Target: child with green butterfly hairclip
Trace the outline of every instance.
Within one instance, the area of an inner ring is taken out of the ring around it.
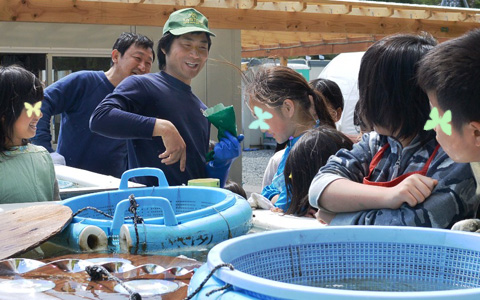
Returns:
[[[431,35],[423,33],[418,35],[408,34],[399,34],[385,37],[372,45],[365,53],[361,61],[358,84],[359,90],[359,115],[376,131],[363,135],[362,140],[354,145],[352,150],[339,150],[319,171],[313,180],[309,190],[309,200],[311,205],[320,209],[316,218],[332,225],[386,225],[449,228],[457,221],[472,215],[478,205],[475,195],[475,184],[469,165],[454,163],[436,141],[434,132],[425,129],[430,113],[430,107],[427,95],[416,82],[416,74],[418,63],[437,43]]]
[[[60,200],[58,188],[52,159],[46,149],[29,143],[29,139],[35,136],[37,123],[42,116],[40,108],[43,97],[43,86],[35,75],[19,66],[11,66],[7,67],[0,67],[0,189],[0,204],[10,203],[33,202]]]
[[[245,90],[248,99],[248,103],[253,115],[258,119],[248,126],[252,129],[259,129],[263,131],[268,131],[279,144],[289,141],[271,183],[263,188],[262,196],[268,199],[278,208],[284,211],[288,210],[290,203],[285,185],[284,169],[286,160],[292,147],[307,130],[323,125],[335,128],[334,122],[331,116],[323,95],[313,89],[302,75],[290,68],[282,66],[274,66],[272,67],[261,67],[254,73],[252,78],[247,79]]]
[[[418,76],[420,86],[427,92],[432,108],[432,118],[429,129],[436,129],[436,138],[447,154],[456,162],[469,163],[475,176],[477,184],[477,194],[480,194],[480,85],[478,81],[480,77],[480,29],[475,29],[457,38],[449,40],[437,46],[422,59],[419,66]],[[451,228],[469,231],[477,231],[480,227],[480,219],[464,220]]]

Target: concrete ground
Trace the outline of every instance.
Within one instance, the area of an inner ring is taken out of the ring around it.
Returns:
[[[262,183],[263,175],[267,165],[270,158],[274,153],[274,149],[263,149],[265,150],[247,151],[243,151],[242,156],[242,179],[243,187],[247,193],[247,197],[253,192],[260,193],[262,189]]]

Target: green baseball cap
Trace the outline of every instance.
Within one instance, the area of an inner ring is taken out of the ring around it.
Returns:
[[[191,8],[186,8],[174,12],[170,14],[169,18],[165,24],[163,28],[163,34],[169,32],[174,35],[181,35],[192,32],[199,32],[197,31],[205,32],[209,35],[214,36],[216,35],[210,31],[208,27],[208,21],[205,16],[195,9]]]

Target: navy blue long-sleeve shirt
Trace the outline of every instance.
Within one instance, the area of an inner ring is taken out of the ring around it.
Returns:
[[[119,84],[116,89],[103,100],[94,111],[90,121],[90,127],[92,131],[112,138],[127,139],[129,168],[146,167],[154,167],[162,169],[170,185],[179,185],[185,183],[190,179],[206,177],[205,170],[205,156],[208,150],[210,131],[210,125],[202,111],[207,108],[203,102],[193,94],[190,86],[162,71],[157,73],[128,77]],[[168,120],[176,127],[186,144],[186,170],[181,173],[178,162],[171,165],[164,165],[158,156],[166,150],[161,137],[152,137],[154,126],[157,118]],[[138,182],[151,186],[156,184],[156,178],[137,178]]]
[[[127,148],[125,140],[111,139],[91,132],[89,128],[89,120],[92,113],[99,103],[115,88],[107,78],[103,71],[80,71],[71,74],[48,86],[45,91],[41,109],[43,116],[37,124],[37,135],[32,139],[33,143],[44,147],[50,152],[54,152],[51,145],[50,120],[53,115],[61,114],[60,132],[56,151],[65,157],[66,165],[112,176],[119,177],[127,168]]]

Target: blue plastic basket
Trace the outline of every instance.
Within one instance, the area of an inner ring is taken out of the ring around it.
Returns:
[[[232,263],[234,270],[223,267],[217,270],[195,299],[216,299],[221,293],[221,299],[401,299],[480,299],[480,235],[471,233],[437,229],[406,227],[361,226],[344,226],[299,230],[286,230],[253,234],[223,242],[215,246],[209,253],[207,262],[192,278],[189,288],[189,295],[196,289],[214,267],[224,263]],[[226,291],[215,293],[209,297],[205,294],[228,283],[233,286]]]
[[[141,206],[137,209],[137,214],[142,217],[147,224],[164,224],[165,216],[174,217],[179,224],[198,219],[211,215],[214,215],[235,205],[236,199],[234,194],[226,190],[222,189],[205,187],[169,186],[162,170],[154,168],[139,168],[123,172],[118,190],[82,195],[63,201],[62,204],[70,207],[74,213],[85,207],[93,207],[114,217],[113,220],[93,210],[85,210],[74,217],[73,222],[94,225],[104,228],[108,228],[117,223],[132,223],[132,220],[124,220],[124,217],[133,217],[133,213],[127,212],[130,205],[128,198],[133,193]],[[159,186],[140,188],[128,188],[128,180],[140,176],[153,176],[158,178]],[[115,226],[118,230],[120,226]]]
[[[55,243],[77,250],[86,251],[102,251],[109,247],[116,251],[132,251],[132,245],[142,245],[142,249],[149,252],[186,247],[204,246],[217,243],[226,239],[247,233],[252,225],[252,211],[247,201],[243,198],[225,189],[199,186],[169,186],[164,174],[160,169],[152,168],[140,168],[127,171],[122,175],[120,185],[118,190],[90,194],[74,197],[61,203],[71,208],[74,213],[78,213],[69,225],[62,232],[51,239]],[[160,186],[135,188],[128,188],[128,179],[139,176],[156,176]],[[131,205],[129,198],[133,194],[137,204],[136,212],[143,220],[143,224],[135,225],[132,219],[134,215],[129,209]]]

